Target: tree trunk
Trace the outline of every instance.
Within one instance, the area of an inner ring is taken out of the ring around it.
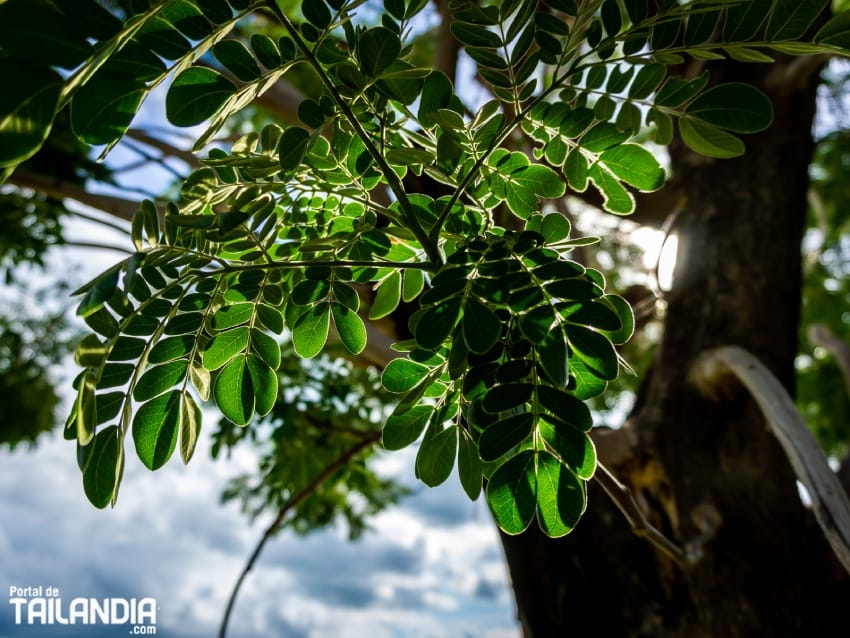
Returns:
[[[832,627],[845,625],[850,582],[800,498],[794,474],[752,400],[743,389],[735,390],[719,403],[705,400],[688,381],[688,372],[699,353],[721,345],[739,345],[760,358],[792,394],[801,297],[800,246],[804,225],[817,74],[795,81],[793,62],[769,66],[726,63],[712,68],[713,81],[754,81],[773,98],[776,119],[768,132],[746,138],[748,153],[735,161],[699,158],[677,143],[672,150],[672,162],[686,201],[678,220],[679,253],[672,291],[668,294],[663,337],[650,375],[644,381],[634,413],[621,431],[600,433],[600,458],[631,488],[654,526],[699,557],[693,566],[682,569],[634,534],[597,485],[590,485],[588,511],[576,530],[563,540],[548,540],[537,530],[502,539],[516,595],[518,613],[526,638],[576,635],[678,637],[813,636],[832,635]],[[620,446],[616,454],[607,450],[613,441]]]

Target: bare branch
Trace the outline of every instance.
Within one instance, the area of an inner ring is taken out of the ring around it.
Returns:
[[[635,535],[643,537],[680,566],[686,567],[694,562],[693,558],[651,524],[641,510],[629,489],[612,474],[602,463],[598,463],[594,478],[600,485],[625,517]]]
[[[75,241],[66,241],[61,245],[70,247],[89,248],[101,250],[107,250],[119,252],[126,254],[133,254],[133,251],[125,247],[115,245],[105,244],[95,242]]]
[[[247,562],[235,584],[226,608],[219,631],[219,638],[225,638],[229,619],[237,596],[243,582],[254,565],[266,543],[282,525],[288,513],[310,495],[338,470],[351,460],[355,455],[377,442],[381,435],[380,431],[370,432],[331,463],[305,487],[293,496],[281,507],[276,518],[264,533]]]
[[[748,389],[761,409],[771,429],[784,450],[799,480],[808,491],[815,516],[834,552],[847,571],[850,572],[850,500],[836,475],[829,466],[826,455],[803,420],[786,390],[766,366],[752,354],[739,347],[727,346],[704,353],[697,361],[691,371],[691,379],[705,396],[711,398],[722,398],[730,383],[736,379]]]
[[[133,139],[145,145],[160,151],[163,155],[181,160],[193,169],[201,166],[200,162],[197,156],[190,151],[176,147],[161,139],[156,137],[141,129],[131,128],[126,132],[126,137]]]
[[[813,345],[820,346],[828,350],[835,358],[842,372],[848,389],[848,393],[850,393],[850,345],[834,335],[826,325],[818,323],[811,325],[808,330],[808,337]]]

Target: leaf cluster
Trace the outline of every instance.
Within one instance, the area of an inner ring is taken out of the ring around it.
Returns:
[[[415,473],[429,486],[445,481],[456,465],[463,488],[474,499],[483,490],[502,530],[517,534],[534,521],[550,536],[566,535],[581,517],[596,462],[587,403],[626,367],[617,350],[635,328],[629,304],[608,291],[603,273],[570,259],[570,252],[595,240],[576,236],[556,206],[569,190],[598,189],[610,213],[627,214],[634,209],[633,192],[660,189],[666,176],[655,157],[638,143],[648,126],[663,145],[675,132],[695,151],[718,159],[742,154],[741,136],[763,130],[771,121],[770,101],[748,84],[710,84],[708,76],[676,76],[686,58],[767,61],[770,53],[844,52],[848,17],[840,13],[808,40],[804,36],[826,2],[714,0],[566,0],[450,1],[451,32],[472,60],[492,99],[470,109],[445,73],[418,64],[410,34],[424,0],[387,0],[378,25],[358,19],[359,0],[302,2],[300,23],[269,0],[173,0],[134,4],[121,18],[94,8],[91,19],[69,19],[56,3],[10,0],[0,5],[0,25],[42,20],[39,28],[59,43],[15,68],[27,48],[19,33],[0,26],[1,69],[16,87],[0,99],[1,164],[11,167],[37,150],[58,109],[70,104],[72,127],[81,140],[110,147],[125,132],[145,95],[169,77],[165,115],[179,127],[207,123],[195,146],[203,149],[225,122],[278,82],[307,69],[318,86],[297,108],[298,122],[253,130],[226,149],[209,149],[201,167],[183,182],[178,203],[142,202],[131,232],[136,252],[80,289],[79,313],[92,330],[77,348],[78,396],[65,433],[76,442],[85,491],[97,507],[115,501],[123,467],[125,436],[130,433],[139,459],[151,470],[162,466],[178,447],[184,462],[192,456],[201,426],[200,403],[211,400],[237,428],[270,414],[278,403],[282,346],[308,359],[333,346],[355,357],[369,345],[368,320],[389,316],[404,302],[416,307],[409,322],[410,338],[393,346],[399,354],[383,371],[383,384],[400,398],[383,431],[384,446],[394,450],[419,441]],[[251,33],[250,26],[260,15],[278,30]]]

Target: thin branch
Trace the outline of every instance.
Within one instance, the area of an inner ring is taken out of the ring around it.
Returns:
[[[133,254],[133,251],[125,247],[114,245],[99,243],[95,242],[77,241],[69,240],[71,241],[64,241],[61,245],[70,247],[91,248],[101,250],[107,250],[119,252],[126,254]]]
[[[293,496],[281,507],[276,518],[266,530],[255,548],[234,586],[226,608],[218,634],[219,638],[225,638],[229,619],[242,584],[254,565],[266,543],[282,525],[288,513],[310,495],[338,470],[351,460],[354,456],[379,440],[381,435],[379,431],[370,433],[332,462],[304,488]]]
[[[187,164],[190,168],[199,168],[201,164],[198,158],[190,151],[178,148],[161,139],[149,134],[146,130],[131,128],[126,132],[125,136],[157,150],[167,156],[181,160]]]
[[[747,388],[761,409],[767,422],[783,449],[798,479],[808,492],[815,517],[840,562],[850,573],[850,501],[838,478],[829,465],[826,455],[811,431],[806,425],[784,387],[760,360],[744,349],[733,346],[725,346],[702,354],[691,371],[691,379],[706,397],[721,398],[730,381],[736,379]]]
[[[823,324],[817,323],[811,325],[808,330],[808,337],[813,345],[820,346],[828,350],[835,358],[838,365],[841,370],[844,377],[848,392],[850,395],[850,345],[834,335],[828,327]]]
[[[685,567],[689,566],[693,561],[684,550],[669,539],[650,523],[638,505],[629,489],[621,482],[603,465],[603,464],[598,463],[594,477],[624,516],[632,528],[633,534],[644,538],[679,565]]]
[[[129,227],[103,219],[97,217],[75,209],[68,209],[68,212],[75,217],[113,229],[125,235],[129,235],[130,231]]]

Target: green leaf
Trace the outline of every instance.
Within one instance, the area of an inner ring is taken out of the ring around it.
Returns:
[[[466,46],[489,48],[496,49],[502,47],[502,40],[496,33],[492,32],[481,26],[456,20],[451,23],[450,28],[457,40]]]
[[[274,370],[258,356],[249,355],[246,360],[246,368],[251,380],[251,385],[254,395],[255,410],[258,416],[264,416],[270,412],[277,400],[278,388],[278,377]]]
[[[408,359],[398,358],[391,361],[385,368],[382,374],[381,379],[382,383],[387,390],[391,392],[398,393],[406,392],[414,387],[426,377],[430,371],[428,367],[420,363]]]
[[[240,41],[233,39],[226,39],[216,43],[213,47],[212,52],[219,61],[240,80],[244,82],[250,82],[259,78],[261,71],[254,58],[245,46]]]
[[[679,121],[679,129],[682,139],[689,148],[698,153],[708,157],[723,159],[737,157],[743,155],[745,151],[745,147],[742,141],[730,133],[705,123],[699,120],[682,117]]]
[[[482,406],[486,412],[497,413],[520,407],[529,401],[533,392],[534,386],[528,383],[514,383],[510,384],[503,384],[492,387],[487,392],[482,402]]]
[[[167,391],[185,378],[188,365],[187,360],[179,359],[162,365],[154,366],[146,370],[133,389],[133,399],[140,402],[146,401]]]
[[[457,322],[461,311],[461,300],[457,298],[452,298],[425,310],[416,327],[415,336],[417,341],[422,348],[429,349],[435,349],[443,344]]]
[[[77,309],[77,316],[86,317],[103,307],[104,303],[112,297],[116,290],[121,264],[118,264],[100,275],[87,285],[86,293],[79,305]]]
[[[565,385],[568,379],[569,369],[569,363],[567,347],[562,329],[548,331],[537,349],[539,363],[545,376],[553,383],[557,385]]]
[[[97,423],[97,410],[95,390],[96,384],[96,376],[92,370],[87,370],[82,376],[76,402],[76,426],[78,443],[82,446],[89,445],[95,435]]]
[[[424,273],[420,270],[409,269],[404,271],[402,289],[402,300],[406,302],[411,302],[419,296],[424,288],[425,282]]]
[[[369,29],[361,35],[357,48],[359,60],[364,73],[371,77],[377,77],[397,59],[401,51],[401,45],[398,35],[386,28],[380,26]]]
[[[603,335],[580,326],[569,325],[567,331],[571,346],[576,354],[588,367],[594,373],[606,380],[612,380],[616,378],[618,373],[618,361],[616,352],[610,341]]]
[[[653,154],[641,146],[634,144],[623,144],[608,149],[601,154],[599,159],[615,176],[641,191],[655,191],[663,186],[665,179],[665,173]]]
[[[723,32],[723,41],[728,42],[743,42],[755,36],[760,26],[771,12],[771,6],[774,0],[749,0],[745,2],[735,3],[727,9],[727,15]]]
[[[579,148],[575,148],[567,156],[564,166],[564,173],[571,189],[577,192],[583,192],[587,189],[588,175],[588,163],[586,158]]]
[[[292,335],[293,345],[297,354],[304,358],[313,358],[323,349],[328,337],[331,311],[330,304],[326,303],[320,303],[313,306],[299,316],[292,328]]]
[[[635,203],[633,196],[623,187],[618,178],[603,165],[598,163],[590,167],[588,175],[603,196],[603,207],[608,211],[615,214],[625,215],[630,214],[634,211]]]
[[[121,138],[129,127],[148,91],[147,87],[135,78],[101,72],[89,80],[75,95],[71,107],[71,125],[78,138],[90,144],[109,144]]]
[[[83,485],[86,496],[95,507],[102,509],[114,500],[123,472],[123,456],[119,431],[116,426],[110,426],[97,433],[87,452],[87,456],[83,471]]]
[[[225,306],[216,311],[212,318],[211,322],[213,330],[223,330],[248,323],[252,319],[254,312],[254,304],[250,303],[238,303]]]
[[[459,477],[462,487],[471,500],[476,500],[481,492],[483,475],[483,469],[481,461],[478,455],[477,447],[465,430],[460,430],[457,464]]]
[[[772,121],[772,107],[769,98],[763,93],[751,85],[740,83],[726,83],[711,88],[700,95],[684,109],[689,121],[696,118],[707,124],[736,133],[755,133],[766,129]]]
[[[498,341],[502,332],[502,323],[492,310],[476,299],[469,299],[464,306],[464,312],[462,322],[463,335],[470,352],[481,354],[488,352]]]
[[[635,320],[633,310],[627,301],[618,295],[606,295],[599,299],[599,303],[604,303],[616,313],[620,321],[621,327],[616,330],[606,330],[606,334],[611,341],[616,345],[621,345],[625,343],[630,339],[634,332],[635,326]]]
[[[458,431],[456,426],[448,428],[429,438],[425,438],[420,446],[416,460],[416,473],[423,482],[430,487],[434,487],[444,482],[448,477],[454,467],[458,444]]]
[[[546,452],[539,452],[537,459],[537,501],[536,514],[541,530],[549,537],[556,538],[568,534],[578,522],[586,507],[586,495],[582,481],[560,463],[557,458]]]
[[[157,397],[150,401],[141,405],[137,411],[132,424],[132,432],[137,454],[144,465],[151,470],[155,470],[163,466],[171,456],[176,446],[179,430],[181,415],[181,392],[175,390]]]
[[[488,483],[486,493],[487,499],[497,524],[501,530],[510,535],[516,535],[527,529],[534,517],[537,504],[537,478],[535,468],[535,452],[526,450],[509,459],[495,470]]]
[[[215,336],[208,344],[203,353],[203,363],[205,368],[211,371],[216,370],[229,361],[247,347],[250,334],[250,329],[246,326],[243,326],[222,332]]]
[[[559,419],[582,431],[589,431],[593,424],[592,414],[585,403],[568,392],[558,388],[539,384],[536,389],[538,401],[541,406],[555,415]]]
[[[10,58],[0,58],[0,77],[4,78],[5,89],[0,96],[0,166],[14,166],[32,156],[43,144],[50,130],[58,103],[63,82],[61,77],[53,71],[32,65],[24,61]]]
[[[401,300],[402,277],[400,272],[394,271],[382,280],[378,286],[374,301],[369,311],[369,319],[379,319],[390,315],[398,306]]]
[[[534,415],[530,413],[520,413],[497,421],[487,426],[482,433],[478,442],[480,457],[485,461],[494,461],[506,454],[526,439],[531,433],[535,423]]]
[[[329,26],[332,20],[331,13],[323,0],[311,0],[300,5],[305,18],[318,29],[323,30]]]
[[[249,424],[255,407],[255,392],[250,371],[248,370],[247,357],[239,356],[230,361],[221,371],[216,378],[213,389],[213,394],[216,403],[224,416],[237,425],[242,426]]]
[[[332,313],[335,327],[342,343],[351,354],[357,355],[364,349],[367,342],[367,335],[365,326],[362,320],[357,313],[341,303],[334,302],[332,305]]]
[[[283,62],[280,53],[274,40],[265,34],[256,33],[251,36],[250,43],[253,50],[260,63],[268,69],[275,69]]]
[[[556,198],[562,196],[565,191],[565,186],[560,176],[552,169],[546,166],[536,164],[521,168],[510,175],[510,180],[522,188],[531,192],[540,197],[551,198]]]
[[[815,43],[846,49],[850,47],[850,11],[845,10],[831,18],[817,33],[814,38]]]
[[[401,414],[394,414],[388,417],[382,432],[382,443],[385,449],[392,451],[402,449],[413,443],[420,437],[433,413],[432,406],[418,405]]]
[[[286,129],[282,135],[279,144],[279,160],[282,170],[286,172],[296,170],[301,164],[306,154],[310,144],[311,136],[310,132],[300,127],[293,126]]]
[[[307,279],[300,282],[294,287],[290,296],[292,303],[303,306],[311,305],[326,298],[331,289],[331,283],[326,279]]]
[[[180,453],[182,461],[187,465],[194,453],[202,424],[202,413],[200,408],[190,394],[184,392],[182,395],[180,428],[179,432],[180,440]]]
[[[280,366],[281,360],[281,348],[279,343],[272,337],[257,328],[251,330],[250,337],[252,349],[269,367],[275,370]]]
[[[538,425],[539,431],[543,439],[569,468],[580,478],[587,480],[592,477],[596,467],[596,454],[594,445],[588,434],[561,421],[542,416]]]
[[[169,121],[176,126],[192,126],[200,123],[213,116],[236,91],[235,85],[216,71],[205,67],[190,67],[177,76],[168,91],[166,98],[166,114]]]

